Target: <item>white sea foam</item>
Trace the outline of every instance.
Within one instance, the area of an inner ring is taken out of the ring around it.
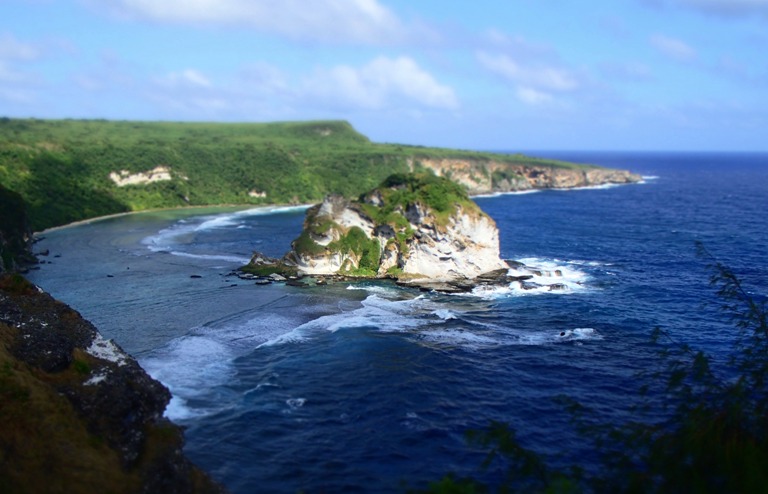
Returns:
[[[475,349],[496,346],[500,345],[500,339],[486,334],[479,334],[470,330],[456,329],[434,329],[419,333],[418,337],[423,341],[451,346],[459,346],[468,349]]]
[[[542,191],[542,189],[525,189],[527,190],[522,190],[502,192],[497,192],[484,194],[472,195],[472,198],[492,198],[510,195],[524,195],[538,193]]]
[[[481,327],[471,325],[463,328],[444,328],[438,327],[416,333],[417,338],[421,341],[431,345],[458,347],[469,350],[478,350],[501,346],[538,346],[574,342],[595,341],[603,338],[594,328],[579,328],[556,331],[532,331],[492,325]]]
[[[173,397],[166,411],[166,416],[172,420],[182,420],[206,415],[215,411],[217,407],[192,407],[187,404],[191,400],[204,398],[210,389],[225,384],[234,377],[235,371],[232,362],[236,354],[224,343],[209,335],[190,335],[171,341],[167,346],[156,351],[141,362],[146,371],[169,388]]]
[[[215,261],[223,261],[229,263],[246,264],[250,261],[249,257],[242,256],[226,255],[202,254],[195,254],[187,252],[177,251],[168,251],[169,254],[181,257],[196,259]]]
[[[280,213],[305,210],[310,206],[302,205],[303,206],[269,207],[262,207],[227,213],[189,218],[180,220],[169,227],[161,230],[155,234],[143,238],[141,243],[154,252],[168,252],[174,255],[206,259],[206,257],[185,253],[174,248],[181,244],[192,242],[196,233],[225,228],[248,228],[244,223],[248,217],[270,215]],[[223,260],[229,262],[243,262],[243,257],[214,256],[213,260]]]
[[[206,411],[198,411],[188,406],[188,402],[176,394],[172,394],[171,399],[166,408],[165,412],[165,416],[172,420],[185,420],[204,416],[208,414]]]
[[[541,345],[562,343],[569,342],[579,342],[591,340],[601,340],[603,337],[594,328],[577,328],[573,329],[562,330],[558,332],[524,333],[517,334],[513,337],[519,345]]]
[[[216,387],[225,385],[236,378],[235,359],[250,352],[266,341],[277,338],[296,325],[293,315],[261,314],[254,318],[252,314],[242,316],[230,322],[212,327],[197,327],[187,335],[174,339],[141,360],[141,364],[151,376],[160,381],[172,391],[173,399],[165,413],[171,420],[182,420],[211,414],[227,406],[225,402],[212,398],[211,394]],[[190,405],[193,401],[197,402],[194,406]]]
[[[541,345],[601,338],[592,328],[565,329],[558,331],[537,332],[523,331],[473,317],[471,312],[462,311],[456,308],[454,303],[445,303],[423,295],[412,299],[388,299],[372,293],[356,309],[320,317],[306,323],[261,345],[267,347],[291,343],[309,343],[319,332],[349,330],[360,330],[411,335],[416,341],[430,346],[434,345],[478,349],[502,345]]]
[[[359,329],[371,329],[386,332],[399,332],[412,330],[430,322],[436,322],[440,320],[436,315],[431,318],[425,316],[431,312],[423,306],[427,303],[422,296],[413,299],[401,300],[389,300],[373,293],[361,302],[361,306],[353,310],[322,316],[303,324],[260,345],[262,347],[305,341],[314,333],[321,331],[335,332],[340,330]]]
[[[559,191],[566,191],[564,192],[573,191],[596,190],[603,190],[610,189],[623,186],[628,184],[605,183],[607,184],[594,185],[574,187],[554,188],[550,190]]]
[[[350,284],[352,285],[347,286],[347,290],[356,291],[365,291],[369,293],[381,295],[385,297],[393,296],[397,296],[400,291],[397,287],[384,285]]]
[[[287,400],[286,399],[286,403],[291,409],[295,410],[304,406],[307,400],[304,398],[291,398]]]
[[[313,334],[326,331],[333,332],[345,330],[369,330],[381,332],[402,333],[414,332],[426,327],[443,324],[458,317],[456,310],[449,309],[421,295],[410,299],[391,299],[377,293],[372,293],[354,309],[322,316],[300,325],[261,344],[260,347],[264,347],[308,341]]]
[[[307,321],[305,316],[291,312],[279,313],[264,311],[242,314],[227,321],[218,321],[208,326],[200,327],[156,350],[140,362],[150,374],[168,386],[174,397],[166,412],[170,419],[182,421],[215,413],[232,405],[231,400],[222,399],[219,393],[237,378],[236,359],[256,350],[278,351],[273,347],[290,344],[309,344],[320,335],[342,331],[359,331],[401,334],[418,344],[476,350],[503,345],[542,345],[601,338],[592,328],[564,329],[560,331],[532,332],[515,329],[483,318],[484,311],[476,312],[478,302],[457,303],[456,299],[422,294],[413,298],[402,298],[408,294],[401,291],[395,294],[370,293],[363,301],[338,306],[337,312],[320,316]],[[304,398],[294,397],[287,401],[289,411],[298,409],[305,404]]]
[[[234,214],[240,216],[260,216],[280,213],[297,212],[308,210],[312,205],[310,204],[303,204],[305,205],[285,206],[268,206],[252,208],[240,211]]]
[[[529,276],[532,278],[521,281],[515,281],[506,286],[478,286],[467,295],[491,299],[514,296],[550,294],[558,295],[578,293],[589,289],[588,283],[589,275],[577,267],[582,265],[596,266],[601,264],[588,261],[565,261],[534,258],[524,258],[518,260],[523,266],[509,268],[508,276],[519,277]]]
[[[438,318],[448,321],[446,320],[453,320],[458,319],[458,318],[455,313],[448,309],[439,309],[433,312]]]

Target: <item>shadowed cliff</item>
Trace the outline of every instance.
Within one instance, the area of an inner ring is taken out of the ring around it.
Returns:
[[[0,251],[3,261],[0,267],[0,493],[217,493],[223,491],[182,455],[183,435],[181,429],[162,417],[171,395],[163,385],[152,378],[113,342],[103,339],[94,327],[75,311],[44,292],[13,271],[20,265],[35,260],[30,253],[30,232],[26,220],[26,206],[20,196],[0,186]]]

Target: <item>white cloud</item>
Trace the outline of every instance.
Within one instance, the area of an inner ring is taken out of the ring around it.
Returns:
[[[29,77],[25,74],[21,72],[17,71],[12,68],[6,63],[0,60],[0,83],[23,83],[27,81]]]
[[[320,70],[307,80],[305,86],[305,95],[331,104],[362,109],[381,109],[401,106],[444,109],[455,109],[460,105],[452,88],[437,82],[431,74],[420,67],[415,61],[408,57],[391,58],[380,57],[359,68],[343,65],[337,66],[327,70]]]
[[[650,67],[642,63],[629,61],[624,62],[608,63],[604,63],[600,65],[600,71],[606,76],[611,79],[636,82],[652,80],[653,73]]]
[[[203,73],[195,69],[188,69],[152,78],[144,93],[146,98],[163,111],[189,118],[284,118],[297,112],[347,115],[359,111],[367,112],[371,111],[416,112],[427,109],[452,110],[459,107],[459,101],[451,87],[441,83],[409,57],[390,58],[379,57],[361,66],[340,65],[318,69],[311,73],[292,77],[277,67],[264,63],[251,64],[244,67],[232,78],[219,80],[215,84]]]
[[[0,101],[14,106],[18,105],[25,106],[30,104],[36,101],[38,94],[39,80],[35,75],[17,70],[6,62],[0,59]]]
[[[188,68],[180,71],[167,73],[162,76],[152,78],[145,91],[146,97],[156,105],[175,114],[193,118],[220,118],[233,109],[237,99],[232,93],[231,88],[217,88],[206,75],[196,69]]]
[[[3,33],[0,37],[0,60],[21,60],[26,61],[33,60],[39,57],[40,53],[38,49],[34,45],[17,40],[11,33]]]
[[[486,52],[479,52],[476,57],[483,67],[515,85],[517,98],[524,103],[534,105],[550,102],[554,100],[554,93],[567,93],[575,91],[581,88],[582,84],[577,76],[571,71],[558,65],[542,63],[533,61],[525,63],[513,58],[506,54],[490,54]]]
[[[655,34],[650,37],[650,42],[652,46],[665,55],[679,61],[691,61],[698,57],[696,50],[686,43],[678,39],[659,34]]]
[[[11,88],[7,88],[0,86],[0,101],[4,101],[16,105],[28,105],[33,103],[38,100],[36,94],[28,90]]]
[[[161,85],[171,88],[187,87],[192,88],[210,88],[212,85],[209,79],[199,71],[194,69],[186,69],[179,72],[171,72],[160,78],[156,78],[156,82]]]
[[[576,77],[568,70],[550,65],[534,65],[525,66],[505,54],[492,55],[481,51],[477,56],[482,65],[487,69],[513,82],[538,88],[555,91],[571,91],[579,88],[579,83]]]
[[[518,99],[523,102],[530,105],[538,105],[551,102],[554,98],[550,94],[527,87],[519,87],[516,92]]]
[[[288,91],[290,86],[287,75],[280,68],[264,63],[252,63],[242,68],[239,72],[238,76],[244,86],[250,91],[265,92],[283,92]]]
[[[211,82],[205,76],[198,71],[193,69],[188,69],[178,74],[174,74],[174,77],[178,79],[184,83],[200,87],[211,87]]]
[[[484,34],[484,38],[496,48],[504,51],[505,53],[514,55],[517,59],[529,60],[545,58],[554,56],[554,50],[550,45],[543,43],[539,43],[533,42],[520,35],[516,35],[512,36],[502,31],[493,28],[488,30]]]
[[[737,17],[740,16],[749,16],[756,15],[768,18],[768,0],[672,0],[673,3],[705,12],[716,15]]]
[[[387,44],[403,39],[408,31],[396,15],[377,0],[314,0],[310,2],[303,0],[84,0],[98,9],[108,8],[112,13],[126,18],[204,26],[238,26],[295,38],[318,41]]]

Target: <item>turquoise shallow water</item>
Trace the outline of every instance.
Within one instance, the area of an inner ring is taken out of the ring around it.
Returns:
[[[657,326],[694,345],[724,357],[733,338],[731,325],[718,311],[705,263],[696,256],[695,241],[700,241],[721,260],[733,267],[756,297],[765,297],[768,277],[768,155],[588,153],[551,154],[556,157],[631,169],[649,177],[644,184],[576,191],[555,191],[477,199],[499,225],[503,255],[552,271],[561,270],[570,289],[563,293],[530,293],[511,288],[472,296],[450,296],[405,290],[388,283],[360,282],[308,289],[280,286],[259,287],[227,275],[255,249],[280,256],[300,230],[304,210],[254,211],[186,211],[134,215],[51,232],[37,247],[50,249],[49,261],[32,274],[33,281],[74,307],[133,355],[175,394],[167,414],[187,428],[187,453],[234,492],[401,492],[406,486],[420,487],[450,471],[461,475],[476,474],[484,453],[466,444],[463,433],[497,419],[513,424],[523,442],[559,466],[577,461],[594,466],[597,452],[575,432],[556,397],[566,394],[596,409],[605,420],[625,420],[637,386],[636,373],[656,365],[648,334]],[[500,473],[493,469],[481,474],[492,480]]]

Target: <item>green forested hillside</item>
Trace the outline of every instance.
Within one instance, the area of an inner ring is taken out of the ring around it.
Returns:
[[[353,196],[374,187],[390,174],[407,170],[410,164],[417,166],[420,158],[469,158],[482,161],[491,159],[554,166],[572,166],[565,163],[523,157],[444,149],[373,143],[345,122],[331,121],[271,123],[265,124],[140,122],[89,120],[46,120],[1,118],[0,123],[0,184],[21,194],[26,200],[33,229],[37,230],[106,214],[155,208],[195,205],[304,203],[317,201],[330,192]],[[148,172],[159,167],[169,170],[170,179],[152,183],[118,186],[109,174],[123,172],[123,176]]]

